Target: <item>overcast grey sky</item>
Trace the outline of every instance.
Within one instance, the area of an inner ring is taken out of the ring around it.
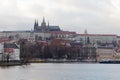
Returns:
[[[51,25],[59,25],[62,29],[63,30],[75,31],[79,33],[83,33],[85,29],[87,29],[89,33],[104,33],[119,34],[120,36],[120,0],[0,0],[0,31],[15,30],[29,30],[33,29],[34,20],[38,18],[39,24],[42,20],[43,16],[45,17],[46,21],[50,20],[49,21]]]

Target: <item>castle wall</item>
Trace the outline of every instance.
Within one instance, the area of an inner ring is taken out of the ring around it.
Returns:
[[[11,32],[7,31],[9,32],[0,32],[0,38],[4,38],[5,37],[10,38],[10,37],[15,40],[24,39],[28,39],[33,38],[34,40],[36,35],[37,36],[43,38],[50,38],[52,36],[50,35],[52,34],[48,33],[34,32],[28,31],[29,32],[25,31],[21,31],[23,32],[17,31],[13,32],[15,31],[9,31]]]

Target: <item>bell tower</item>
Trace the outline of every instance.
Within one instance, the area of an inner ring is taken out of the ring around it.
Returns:
[[[34,31],[38,30],[37,29],[37,24],[35,19],[34,27]]]
[[[41,24],[41,30],[42,32],[46,32],[46,23],[44,18],[43,16],[43,20]]]
[[[39,23],[38,25],[38,20],[35,20],[34,27],[34,31],[37,31],[38,29]]]

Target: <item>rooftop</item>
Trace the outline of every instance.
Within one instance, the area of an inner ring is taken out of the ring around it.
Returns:
[[[13,48],[18,49],[19,48],[16,44],[12,43],[14,44],[6,43],[4,44],[4,48]]]
[[[77,34],[80,36],[118,36],[115,34]]]
[[[76,34],[76,32],[64,31],[53,31],[49,33],[53,34]]]

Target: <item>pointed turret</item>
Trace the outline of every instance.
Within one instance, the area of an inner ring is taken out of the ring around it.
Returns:
[[[41,28],[42,32],[46,32],[46,24],[44,16],[43,18],[43,22],[41,24]]]
[[[38,23],[39,22],[35,20],[34,27],[34,31],[37,31]]]
[[[36,25],[36,21],[35,19],[34,28]]]
[[[37,19],[36,26],[39,26],[38,21]]]

